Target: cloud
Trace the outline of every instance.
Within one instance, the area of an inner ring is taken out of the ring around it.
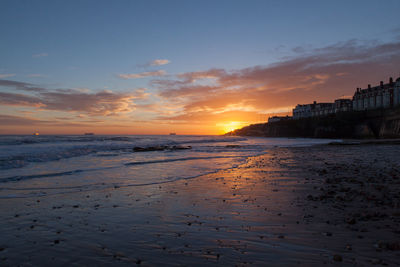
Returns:
[[[178,74],[177,77],[184,80],[187,83],[192,83],[198,80],[203,79],[213,79],[218,78],[224,75],[226,75],[226,71],[222,69],[209,69],[211,70],[204,71],[190,72]]]
[[[166,74],[167,73],[163,70],[158,70],[160,71],[144,72],[136,74],[120,74],[117,76],[123,79],[135,79],[148,77],[155,76],[162,76]]]
[[[15,74],[0,74],[0,79],[1,79],[12,77],[17,75]]]
[[[45,75],[39,74],[28,74],[27,77],[36,78],[40,78],[45,77]]]
[[[48,53],[39,53],[37,54],[33,54],[32,57],[34,58],[47,57],[48,55]]]
[[[66,122],[65,119],[59,120],[46,120],[38,119],[30,117],[24,117],[9,115],[0,115],[0,125],[5,126],[22,126],[20,125],[27,126],[51,126],[55,127],[59,126],[66,127],[72,127],[93,126],[85,122],[84,123],[78,122]]]
[[[147,99],[150,95],[151,94],[147,92],[147,88],[139,88],[135,90],[134,91],[132,94],[133,97],[137,99]]]
[[[128,93],[121,93],[105,90],[100,92],[92,93],[89,91],[77,89],[55,89],[51,90],[38,87],[33,87],[33,85],[26,83],[4,80],[0,80],[0,87],[14,88],[20,90],[26,91],[30,94],[25,93],[23,94],[0,92],[0,104],[11,106],[24,106],[35,107],[44,110],[49,110],[85,113],[94,116],[117,116],[135,110],[135,101],[148,98],[148,94],[145,88],[141,88],[135,91]]]
[[[104,116],[115,115],[127,112],[134,110],[134,106],[133,101],[134,97],[128,94],[115,93],[107,91],[104,91],[92,94],[88,93],[83,93],[78,91],[74,92],[75,91],[64,92],[55,91],[51,92],[45,92],[40,94],[44,105],[42,109],[65,111],[72,111],[85,112],[92,115],[100,115]]]
[[[37,125],[43,123],[43,121],[38,120],[29,118],[16,116],[6,115],[1,115],[0,113],[0,125],[16,126],[21,125],[27,125],[29,126],[33,125]]]
[[[152,61],[148,64],[151,66],[158,66],[165,65],[170,63],[170,61],[166,59],[157,59]]]
[[[46,91],[46,89],[34,85],[29,83],[15,81],[9,80],[1,80],[0,78],[0,87],[6,87],[13,88],[17,90],[27,91],[32,92],[37,92]]]
[[[148,89],[142,88],[123,93],[106,90],[94,92],[86,88],[64,89],[50,89],[29,83],[0,79],[0,87],[8,90],[0,92],[0,106],[10,106],[33,107],[33,110],[47,110],[69,112],[68,116],[62,114],[58,117],[70,116],[93,119],[89,116],[119,116],[118,120],[132,119],[132,115],[139,116],[141,120],[154,120],[161,125],[171,123],[193,125],[209,125],[224,121],[254,122],[266,117],[269,113],[282,114],[289,113],[296,104],[310,103],[315,100],[319,102],[331,102],[344,95],[352,97],[356,87],[365,87],[369,84],[379,84],[380,80],[388,80],[390,76],[397,78],[400,73],[400,41],[385,43],[376,41],[364,42],[352,40],[314,49],[309,46],[296,47],[294,56],[269,65],[261,65],[232,70],[217,68],[186,72],[168,76],[163,70],[129,74],[120,74],[119,77],[125,79],[135,79],[147,77],[153,77],[150,81],[151,90],[158,90],[157,94],[150,94]]]
[[[265,66],[256,66],[235,70],[213,69],[202,71],[182,73],[175,76],[175,79],[155,80],[150,82],[159,89],[159,96],[167,101],[184,103],[184,109],[179,113],[163,119],[189,120],[220,117],[223,113],[241,112],[245,114],[252,115],[274,112],[290,111],[289,107],[293,107],[299,103],[310,103],[314,100],[331,102],[343,95],[352,95],[356,87],[364,87],[368,84],[379,84],[380,80],[400,74],[400,42],[380,43],[376,41],[364,42],[350,40],[325,47],[314,49],[307,47],[296,47],[295,49],[299,54],[292,58],[287,58],[279,62]]]
[[[37,97],[35,97],[27,95],[11,93],[0,92],[0,104],[2,105],[17,106],[23,106],[38,107],[43,106],[42,101]]]
[[[186,97],[193,96],[209,94],[216,90],[220,90],[221,88],[220,87],[210,86],[204,86],[200,85],[198,86],[182,86],[175,89],[170,89],[160,92],[160,96],[169,98],[174,97]]]

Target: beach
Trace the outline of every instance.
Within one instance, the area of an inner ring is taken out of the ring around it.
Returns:
[[[263,266],[380,265],[398,266],[400,262],[400,145],[368,144],[364,145],[319,145],[300,147],[270,147],[260,155],[249,156],[239,164],[192,178],[182,168],[183,179],[145,184],[117,184],[92,190],[73,190],[64,194],[41,194],[0,199],[0,261],[3,266],[81,265],[85,266],[138,265],[148,266],[167,265],[250,265]],[[40,184],[40,179],[31,179],[31,183]],[[0,189],[13,186],[8,183]]]

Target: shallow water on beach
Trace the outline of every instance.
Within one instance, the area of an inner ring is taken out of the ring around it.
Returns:
[[[225,266],[256,264],[256,266],[268,264],[273,265],[281,264],[314,263],[321,260],[316,256],[328,254],[325,250],[302,243],[303,236],[309,233],[305,226],[294,224],[304,216],[302,210],[295,208],[296,196],[292,190],[304,190],[298,183],[298,178],[294,173],[273,162],[278,155],[283,158],[282,163],[292,164],[289,153],[275,153],[280,148],[272,148],[264,156],[247,158],[243,164],[194,179],[179,179],[172,182],[160,182],[142,186],[91,187],[90,191],[68,191],[66,185],[60,189],[63,193],[51,194],[50,177],[26,179],[24,183],[40,186],[43,194],[33,197],[11,197],[0,199],[0,215],[3,219],[0,224],[0,262],[10,266],[21,265],[39,265],[64,266],[68,265],[99,266],[131,266],[137,264],[148,266],[203,266],[219,264]],[[82,178],[74,174],[63,178],[69,184]],[[32,189],[25,188],[19,191],[33,192]],[[19,182],[9,182],[4,184],[19,184]],[[100,176],[92,179],[104,179]],[[206,161],[204,166],[211,166]],[[21,193],[14,189],[15,194]],[[142,165],[152,166],[152,163]]]
[[[213,136],[101,136],[0,136],[0,198],[12,198],[37,197],[49,195],[102,189],[165,183],[183,179],[189,179],[220,170],[235,167],[245,162],[248,157],[264,154],[272,147],[306,146],[331,142],[332,140],[289,138],[269,138]],[[163,146],[164,150],[135,152],[134,147],[146,148]],[[173,149],[185,147],[191,149]]]
[[[30,162],[23,167],[3,169],[2,172],[21,171],[30,167],[33,173],[30,177],[3,180],[1,184],[0,213],[0,261],[2,266],[64,266],[68,265],[99,266],[131,266],[137,264],[145,266],[218,266],[316,266],[341,264],[368,266],[377,261],[398,267],[398,251],[384,250],[377,252],[376,244],[397,244],[398,222],[392,219],[398,216],[393,207],[384,211],[391,216],[348,224],[347,217],[362,209],[372,213],[382,209],[380,202],[371,211],[369,202],[346,202],[333,198],[328,202],[315,200],[316,196],[353,192],[365,199],[381,190],[387,195],[396,195],[398,186],[395,182],[398,172],[398,147],[384,146],[323,146],[305,147],[319,142],[301,139],[234,138],[220,139],[217,145],[207,141],[191,142],[192,150],[132,152],[133,141],[123,152],[99,152],[44,162]],[[360,183],[363,179],[386,182],[380,186],[367,188]],[[47,175],[40,174],[34,166],[42,164],[49,167]],[[200,173],[214,172],[194,179],[188,179],[196,171]],[[341,179],[340,185],[325,183],[332,179]],[[165,160],[160,158],[163,153],[171,156]],[[213,152],[210,146],[225,152]],[[279,146],[298,146],[285,149]],[[240,150],[247,145],[254,148]],[[114,153],[108,157],[99,154]],[[65,168],[57,171],[57,165]],[[253,157],[253,153],[264,154]],[[55,175],[51,168],[60,173]],[[74,172],[78,167],[83,171]]]

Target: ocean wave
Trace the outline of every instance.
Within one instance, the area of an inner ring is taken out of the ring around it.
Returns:
[[[236,137],[216,136],[211,138],[202,136],[129,136],[95,135],[91,136],[79,135],[69,135],[65,136],[59,135],[50,136],[44,135],[46,136],[0,136],[0,146],[19,145],[30,145],[46,143],[80,143],[84,142],[88,143],[97,142],[105,142],[109,141],[118,142],[138,142],[143,141],[155,144],[156,145],[166,144],[195,143],[224,142],[233,142],[246,140],[246,138],[240,137]]]
[[[24,180],[39,178],[45,178],[49,177],[60,176],[71,175],[79,173],[85,171],[83,170],[74,170],[72,171],[61,172],[53,173],[48,173],[31,175],[13,176],[12,177],[0,178],[0,183],[12,182]]]
[[[0,170],[4,170],[22,168],[32,163],[42,163],[83,156],[92,155],[99,158],[104,157],[117,157],[126,153],[133,153],[135,147],[149,148],[152,147],[178,147],[183,146],[192,148],[190,152],[178,150],[169,151],[154,151],[152,155],[156,156],[160,153],[171,152],[194,156],[195,153],[209,153],[213,154],[222,153],[233,153],[243,155],[241,156],[257,153],[274,146],[284,147],[293,146],[305,146],[318,144],[327,142],[330,140],[300,139],[291,139],[279,138],[271,139],[219,136],[109,136],[47,136],[39,138],[53,140],[85,140],[88,142],[76,143],[78,142],[52,143],[47,143],[37,144],[32,141],[34,137],[18,136],[14,137],[10,136],[6,137],[0,135],[0,142],[12,139],[16,142],[27,142],[26,146],[3,146],[0,150]],[[145,162],[135,163],[132,164],[150,164]],[[136,159],[136,155],[131,156]]]
[[[192,143],[190,144],[199,143],[210,143],[229,142],[233,142],[246,141],[247,139],[248,138],[240,137],[219,137],[217,138],[205,139],[195,140],[197,139],[190,140],[186,140],[179,143],[182,144],[187,144]]]
[[[126,166],[137,165],[153,164],[162,163],[167,163],[179,161],[183,161],[200,160],[212,159],[229,158],[245,158],[245,156],[211,156],[207,157],[187,157],[183,158],[167,159],[162,160],[146,161],[142,161],[125,163]]]
[[[79,135],[63,136],[54,135],[50,136],[0,136],[0,146],[17,145],[37,144],[46,143],[66,143],[73,142],[71,143],[90,142],[95,142],[112,141],[131,142],[141,138],[140,137],[118,136],[106,136],[102,135],[96,136],[98,135],[91,136]]]
[[[85,169],[78,169],[69,171],[61,172],[42,173],[38,174],[26,175],[19,175],[1,178],[0,179],[0,183],[16,182],[18,181],[34,179],[43,178],[74,175],[79,173],[95,171],[111,169],[115,168],[119,168],[122,166],[114,166],[110,167],[95,168]],[[146,161],[129,162],[124,164],[124,166],[142,165],[151,164],[168,163],[182,161],[204,160],[213,159],[243,158],[243,159],[247,158],[244,156],[211,156],[207,157],[192,157],[178,158],[158,160]]]
[[[236,137],[225,137],[217,136],[213,137],[209,136],[204,137],[190,136],[173,136],[175,137],[166,136],[67,136],[0,136],[0,145],[4,145],[0,152],[0,170],[19,168],[26,166],[31,163],[55,161],[63,159],[88,155],[103,152],[98,157],[112,156],[116,156],[120,153],[125,152],[133,152],[133,148],[138,146],[143,147],[172,146],[177,146],[185,144],[195,144],[200,147],[202,143],[207,144],[223,142],[235,142],[247,140],[246,138]],[[112,151],[112,154],[106,154]]]
[[[200,173],[195,175],[189,176],[167,177],[162,180],[150,182],[140,183],[96,183],[73,186],[49,187],[27,187],[23,188],[5,187],[0,187],[0,191],[6,192],[8,191],[25,192],[21,194],[16,194],[16,193],[4,195],[0,195],[0,199],[24,198],[39,197],[43,197],[53,195],[62,195],[71,193],[82,192],[88,192],[98,190],[103,190],[109,188],[119,188],[138,187],[171,183],[182,180],[189,180],[216,173],[222,170],[226,170],[236,168],[240,165],[234,164],[233,166],[226,168],[218,168],[213,170]],[[50,192],[44,191],[49,190]],[[124,180],[129,180],[128,178]]]
[[[0,183],[16,182],[17,181],[27,180],[39,178],[46,178],[60,176],[65,176],[74,175],[80,173],[91,171],[105,170],[108,169],[117,168],[115,167],[103,167],[101,168],[84,169],[70,170],[72,171],[59,172],[45,173],[29,175],[20,175],[2,178],[0,178]]]
[[[7,157],[0,158],[0,170],[24,167],[30,163],[54,161],[62,159],[80,156],[86,155],[97,152],[99,148],[91,147],[78,147],[74,148],[60,149],[51,150],[51,148],[47,149],[33,149],[29,151],[23,152],[16,155],[11,155]]]

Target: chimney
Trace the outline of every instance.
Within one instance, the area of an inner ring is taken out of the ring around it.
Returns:
[[[390,85],[394,84],[393,83],[393,78],[391,76],[389,80]]]
[[[371,87],[371,84],[368,84],[368,89],[372,88]]]
[[[380,86],[383,87],[383,81],[380,81]]]
[[[313,101],[314,106],[316,103],[316,101]]]

